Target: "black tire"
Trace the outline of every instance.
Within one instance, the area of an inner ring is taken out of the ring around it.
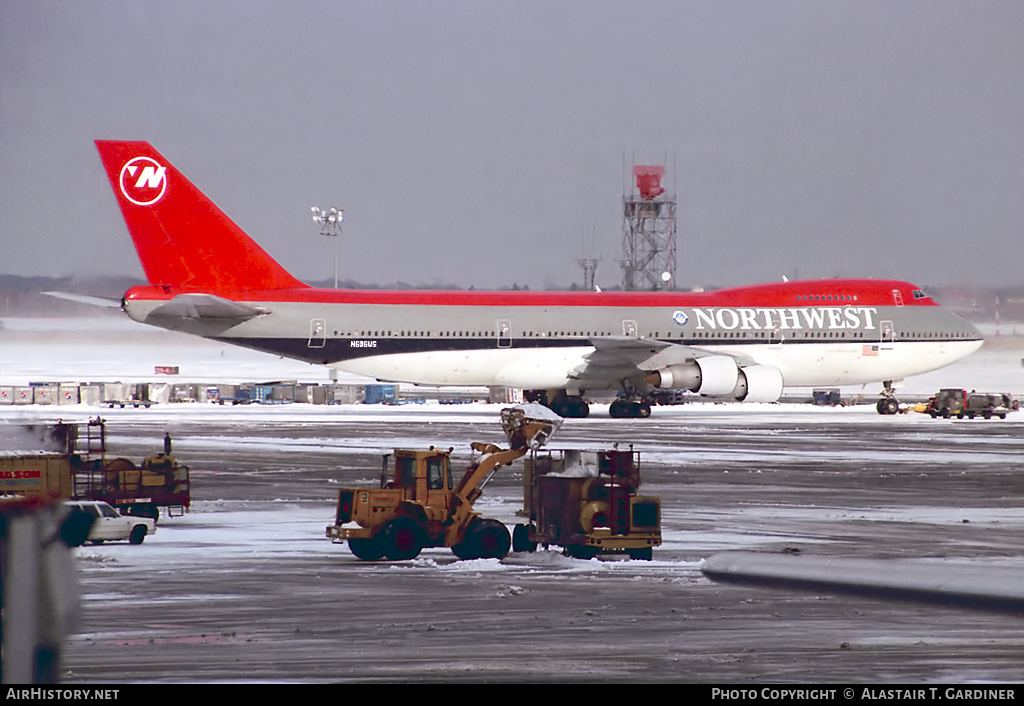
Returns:
[[[644,402],[640,402],[637,407],[636,414],[637,418],[649,418],[651,414],[651,407],[648,403]]]
[[[598,554],[598,548],[593,546],[585,545],[569,545],[564,548],[570,556],[577,559],[588,560],[593,559]]]
[[[384,555],[384,549],[379,536],[365,539],[357,538],[349,539],[348,542],[351,552],[358,558],[365,561],[376,561],[381,559]]]
[[[983,412],[982,413],[983,418],[987,420],[991,418],[992,414],[989,410],[987,410]]]
[[[515,552],[535,552],[537,547],[537,542],[531,542],[529,538],[529,526],[518,524],[513,528],[512,541],[512,550]]]
[[[412,559],[419,555],[424,544],[422,532],[418,525],[408,518],[398,518],[386,524],[381,534],[384,556],[395,561]]]
[[[629,557],[633,560],[638,560],[651,561],[653,558],[653,552],[651,546],[646,548],[629,550]]]
[[[471,531],[478,558],[491,558],[502,559],[506,557],[511,545],[511,538],[507,529],[503,523],[492,519],[485,519],[475,523]]]
[[[459,560],[470,560],[478,558],[479,551],[475,546],[468,532],[464,541],[451,547],[452,552]]]
[[[129,538],[129,542],[134,545],[142,544],[146,537],[148,532],[146,525],[135,525],[131,531]]]

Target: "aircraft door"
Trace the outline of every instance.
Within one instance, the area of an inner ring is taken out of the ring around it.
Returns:
[[[496,324],[497,340],[497,347],[502,348],[510,348],[512,343],[511,338],[511,324],[510,320],[497,320]]]
[[[635,320],[623,320],[622,324],[623,330],[623,335],[627,337],[638,338],[637,329],[637,325]]]
[[[883,344],[891,344],[895,342],[896,338],[896,333],[894,325],[892,321],[880,321],[881,337],[880,342]]]
[[[769,345],[781,345],[785,339],[785,338],[781,330],[777,327],[772,329],[769,333]]]
[[[325,346],[326,330],[326,323],[325,319],[310,319],[310,330],[309,339],[307,345],[310,348],[322,348]]]

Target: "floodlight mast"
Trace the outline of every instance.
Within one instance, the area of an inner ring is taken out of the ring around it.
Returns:
[[[326,212],[315,206],[312,206],[311,209],[313,221],[319,223],[321,227],[320,235],[334,237],[334,288],[338,289],[338,236],[342,233],[343,210],[332,207]]]

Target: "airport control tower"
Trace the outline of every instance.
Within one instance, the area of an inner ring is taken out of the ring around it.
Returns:
[[[665,171],[665,166],[636,165],[632,168],[638,193],[631,193],[623,197],[624,212],[622,254],[623,288],[628,291],[674,290],[675,286],[676,266],[675,238],[676,234],[676,200],[674,195],[668,194],[660,184]]]

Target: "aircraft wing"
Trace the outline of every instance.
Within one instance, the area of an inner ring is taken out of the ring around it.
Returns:
[[[697,347],[682,345],[653,339],[624,336],[610,336],[590,339],[595,351],[585,356],[586,363],[573,371],[571,376],[583,383],[605,382],[636,378],[672,365],[680,365],[703,357],[724,355],[719,352],[710,351]],[[755,364],[746,355],[727,355],[738,366]]]
[[[726,551],[710,556],[702,562],[701,571],[711,580],[757,586],[831,593],[843,593],[892,600],[901,600],[1019,614],[1024,613],[1024,571],[1017,567],[986,565],[980,562],[969,563],[909,561],[898,559],[871,559],[762,553],[742,551]]]

